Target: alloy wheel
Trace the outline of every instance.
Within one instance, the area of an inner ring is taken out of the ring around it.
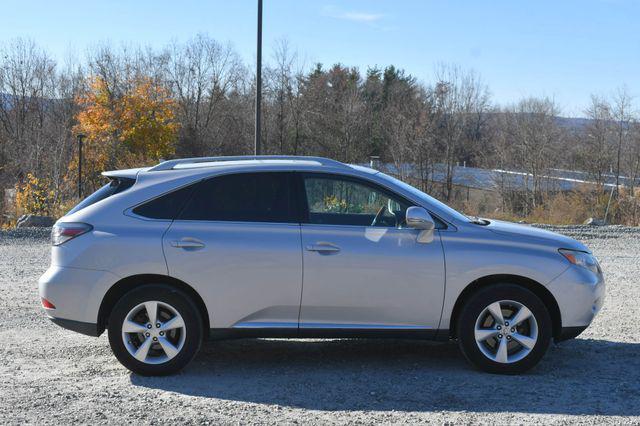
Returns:
[[[141,362],[148,364],[161,364],[167,362],[177,356],[183,348],[186,337],[186,328],[185,321],[177,310],[167,303],[158,301],[148,301],[135,306],[126,316],[122,325],[122,337],[125,347],[131,356]]]
[[[507,364],[519,361],[526,357],[534,348],[538,339],[538,324],[531,310],[521,303],[511,300],[500,300],[492,303],[482,310],[476,321],[474,330],[475,340],[480,350],[486,357],[495,362]]]

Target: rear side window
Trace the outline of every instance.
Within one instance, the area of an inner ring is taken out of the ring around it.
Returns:
[[[172,220],[176,218],[191,195],[198,184],[193,184],[160,196],[134,208],[132,212],[137,215],[153,219],[161,219]]]
[[[116,194],[124,191],[130,188],[135,183],[135,179],[125,178],[115,178],[83,200],[68,212],[67,215],[69,215]]]
[[[292,199],[292,179],[290,173],[270,172],[263,173],[247,173],[227,175],[212,178],[201,183],[179,216],[181,220],[223,221],[272,222],[289,223],[298,221],[294,203]]]

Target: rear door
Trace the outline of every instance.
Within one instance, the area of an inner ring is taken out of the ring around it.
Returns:
[[[204,181],[195,188],[192,196],[163,238],[163,246],[170,274],[194,287],[203,298],[209,311],[211,328],[297,328],[302,280],[301,236],[294,191],[292,191],[292,174],[284,172],[261,172],[232,174],[214,177]]]
[[[304,276],[300,320],[300,329],[343,329],[435,331],[439,323],[443,302],[445,278],[444,255],[438,230],[430,243],[421,243],[416,240],[420,231],[404,227],[405,211],[411,204],[402,198],[370,182],[355,177],[313,173],[303,175],[302,198],[306,198],[306,219],[302,226],[302,239],[304,266]]]

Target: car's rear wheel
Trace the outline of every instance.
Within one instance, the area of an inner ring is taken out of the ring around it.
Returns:
[[[463,308],[457,323],[457,334],[462,352],[473,365],[487,372],[502,374],[515,374],[527,371],[538,363],[548,348],[552,335],[552,322],[548,311],[543,302],[530,290],[514,284],[496,284],[483,288],[472,295]]]
[[[197,308],[190,298],[180,291],[167,285],[160,284],[156,285],[144,285],[125,294],[115,305],[109,318],[109,341],[116,358],[129,370],[142,375],[165,375],[177,372],[191,361],[199,349],[202,341],[203,331],[201,316]]]

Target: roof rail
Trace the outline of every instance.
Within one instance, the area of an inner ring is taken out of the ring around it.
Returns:
[[[212,162],[236,161],[251,160],[299,160],[314,161],[326,166],[343,167],[347,167],[345,164],[338,161],[322,157],[304,156],[263,155],[250,155],[246,156],[226,156],[204,157],[200,157],[177,159],[164,161],[149,169],[148,172],[157,171],[173,170],[175,166],[180,165],[194,164]]]

